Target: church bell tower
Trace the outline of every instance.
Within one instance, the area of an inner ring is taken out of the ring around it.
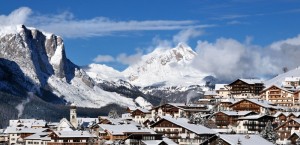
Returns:
[[[70,122],[75,128],[76,130],[78,126],[77,115],[76,110],[76,106],[73,102],[70,106]]]

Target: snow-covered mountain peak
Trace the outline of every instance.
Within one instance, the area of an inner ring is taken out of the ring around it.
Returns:
[[[66,56],[64,43],[62,38],[53,34],[40,31],[34,28],[28,28],[23,25],[17,26],[12,26],[4,33],[4,27],[0,39],[0,74],[2,71],[2,76],[14,76],[12,81],[7,82],[6,79],[0,79],[0,90],[7,90],[14,93],[22,89],[22,92],[27,92],[31,91],[38,94],[46,100],[54,100],[58,102],[73,102],[83,107],[94,107],[96,108],[104,106],[108,104],[115,103],[126,106],[135,106],[133,99],[116,93],[108,92],[97,86],[94,80],[87,75],[85,71],[81,69],[70,61]],[[47,98],[43,93],[47,92],[47,95],[51,98]]]
[[[100,82],[103,80],[110,81],[115,81],[121,79],[125,80],[122,73],[118,71],[113,68],[103,64],[97,64],[93,63],[87,66],[82,67],[87,73],[87,74],[97,82],[99,83]]]
[[[164,86],[191,85],[200,84],[204,74],[195,69],[191,64],[193,60],[197,54],[187,45],[183,43],[179,43],[175,48],[157,48],[152,52],[146,55],[142,56],[142,61],[130,66],[126,70],[122,71],[125,76],[132,84],[140,86],[162,85]],[[182,78],[186,80],[185,82],[182,82]]]

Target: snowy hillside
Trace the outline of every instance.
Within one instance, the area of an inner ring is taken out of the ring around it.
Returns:
[[[272,85],[276,85],[281,86],[283,81],[284,81],[286,77],[299,77],[300,75],[300,68],[298,67],[285,73],[279,75],[271,79],[264,82],[265,84],[265,86],[266,88]]]
[[[34,28],[28,28],[23,25],[16,26],[12,26],[5,28],[0,28],[0,75],[0,90],[15,94],[27,92],[34,92],[39,96],[46,100],[53,100],[54,95],[62,101],[60,102],[73,102],[79,106],[84,107],[93,107],[98,108],[113,103],[125,106],[135,106],[134,100],[113,92],[109,92],[105,91],[96,85],[95,81],[86,74],[86,72],[74,64],[66,57],[64,45],[62,38],[53,34],[42,32]],[[118,74],[108,69],[107,72],[111,72],[113,74]],[[7,76],[14,76],[8,79],[7,80]],[[100,76],[104,78],[106,76]]]
[[[84,69],[88,75],[92,78],[98,83],[102,82],[102,80],[111,81],[116,81],[120,79],[125,80],[125,79],[122,73],[116,70],[111,67],[101,64],[94,64],[94,63],[87,66],[81,68]]]
[[[199,84],[205,84],[202,80],[207,75],[194,68],[191,64],[194,58],[197,54],[188,46],[180,43],[176,47],[172,49],[158,48],[152,52],[142,57],[142,61],[138,63],[128,67],[127,69],[122,72],[129,81],[131,83],[138,86],[187,86]]]

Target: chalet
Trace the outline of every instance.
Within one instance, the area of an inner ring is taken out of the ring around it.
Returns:
[[[43,132],[47,130],[47,128],[35,128],[19,127],[7,127],[6,131],[5,132],[7,135],[8,133],[9,143],[10,145],[13,144],[23,144],[25,143],[24,138],[25,138],[36,133]]]
[[[176,145],[178,144],[174,142],[170,139],[165,137],[164,138],[162,134],[132,134],[122,141],[122,142],[127,145],[155,145],[153,144],[160,145]]]
[[[33,134],[25,138],[24,139],[26,145],[47,145],[48,142],[51,142],[51,138],[47,136],[52,132],[39,132],[34,134]]]
[[[146,128],[140,127],[142,126],[137,126],[132,124],[114,125],[103,124],[99,124],[99,135],[100,139],[108,140],[113,141],[118,141],[126,139],[129,135],[136,134],[156,134],[153,130]]]
[[[188,119],[184,118],[174,118],[170,116],[163,116],[162,119],[151,125],[151,127],[155,132],[165,134],[163,135],[171,139],[175,142],[179,144],[193,144],[197,145],[201,143],[205,140],[215,135],[217,133],[216,132],[212,130],[201,125],[190,124],[188,123]]]
[[[264,87],[264,85],[262,81],[257,79],[237,79],[237,80],[231,83],[226,86],[230,93],[230,97],[231,96],[235,98],[247,98],[257,96],[259,95],[260,91],[262,91]]]
[[[169,115],[175,117],[187,117],[194,113],[203,112],[204,114],[209,112],[210,110],[207,105],[192,104],[178,103],[169,103],[155,107],[151,109],[151,116],[152,118],[156,118],[158,116],[164,116]]]
[[[230,93],[229,89],[226,87],[228,84],[215,84],[215,92],[216,92],[218,96],[222,96],[222,98],[228,98]]]
[[[137,107],[130,106],[126,108],[126,112],[129,113],[131,113],[137,109],[139,108]]]
[[[300,112],[282,112],[278,111],[280,112],[276,112],[276,114],[272,115],[276,118],[275,120],[279,123],[281,124],[293,118],[300,118]]]
[[[259,99],[243,99],[231,105],[230,106],[231,110],[238,111],[252,111],[258,113],[266,113],[268,110],[271,113],[275,114],[276,110],[278,110],[281,108],[277,106],[268,101]]]
[[[229,124],[231,126],[236,126],[238,121],[239,116],[240,117],[244,117],[248,115],[253,115],[257,113],[250,111],[221,111],[219,112],[218,112],[213,115],[215,118],[215,122],[219,129],[220,128],[228,128]]]
[[[230,106],[235,103],[241,100],[237,99],[231,98],[226,98],[228,99],[220,99],[220,101],[218,103],[218,110],[222,111],[229,110],[230,110]]]
[[[149,110],[141,108],[138,108],[132,112],[131,111],[131,115],[134,121],[139,123],[141,124],[147,120],[147,119],[151,118],[151,112]]]
[[[287,86],[291,86],[295,88],[299,86],[300,86],[300,77],[287,77],[284,79],[283,86],[289,87]]]
[[[299,132],[300,130],[299,131],[300,123],[300,119],[298,118],[294,118],[292,119],[291,119],[287,121],[281,125],[276,128],[275,129],[279,136],[279,138],[276,142],[276,143],[281,144],[287,144],[291,142],[287,139],[295,132]]]
[[[6,131],[4,129],[0,129],[0,144],[3,143],[1,144],[8,143],[8,134],[3,132]]]
[[[62,118],[57,126],[56,130],[59,131],[71,131],[75,130],[75,127],[65,118],[63,118],[63,120]]]
[[[261,132],[265,127],[268,122],[269,121],[274,122],[275,118],[275,117],[268,115],[250,115],[248,116],[239,118],[239,122],[236,131],[238,133],[244,133],[256,134]],[[277,127],[276,124],[273,124],[273,127]]]
[[[221,135],[216,135],[209,139],[204,142],[205,143],[199,144],[202,145],[238,145],[253,145],[257,144],[266,145],[272,145],[274,144],[270,142],[263,138],[259,135],[237,134],[219,134]]]
[[[51,141],[46,143],[48,144],[46,145],[74,145],[72,144],[81,145],[96,145],[98,144],[96,136],[92,134],[87,131],[54,131],[48,135],[51,139]]]
[[[217,95],[218,97],[218,95],[215,90],[208,90],[210,91],[205,91],[204,94],[204,98],[207,99],[212,99],[216,97]]]
[[[29,119],[20,119],[16,120],[10,120],[9,122],[9,126],[12,127],[20,127],[35,128],[45,128],[46,126],[47,125],[45,120]]]
[[[273,104],[277,104],[283,106],[290,107],[294,106],[296,105],[294,104],[299,102],[299,99],[297,95],[294,95],[295,90],[291,90],[283,87],[280,87],[276,85],[273,85],[267,88],[262,91],[261,90],[260,97],[262,98],[273,103]]]

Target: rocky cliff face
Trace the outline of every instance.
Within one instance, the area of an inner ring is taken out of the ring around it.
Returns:
[[[12,31],[5,31],[5,34],[0,34],[0,91],[4,91],[15,94],[23,95],[27,92],[34,92],[42,98],[46,100],[54,100],[50,98],[55,98],[56,102],[74,102],[80,106],[85,107],[101,107],[111,103],[116,103],[122,105],[135,105],[132,98],[128,98],[119,94],[104,91],[100,87],[96,86],[94,80],[89,77],[84,71],[67,59],[64,44],[62,38],[53,34],[42,32],[34,28],[28,28],[23,25],[17,26],[10,26],[9,30],[14,30]]]

